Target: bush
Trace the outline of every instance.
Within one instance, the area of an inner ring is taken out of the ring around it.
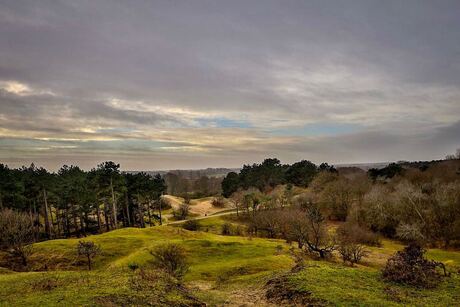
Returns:
[[[386,265],[382,271],[383,278],[388,281],[410,285],[420,287],[429,288],[434,287],[439,283],[441,276],[436,269],[438,267],[442,267],[444,270],[444,275],[447,275],[443,264],[432,260],[428,260],[424,257],[425,251],[419,244],[412,243],[405,247],[403,251],[399,251],[387,261]]]
[[[137,271],[135,270],[139,269],[139,264],[133,262],[129,262],[131,263],[128,263],[128,268],[132,271]]]
[[[4,209],[0,211],[0,248],[4,247],[11,250],[13,256],[19,258],[23,266],[26,267],[28,263],[29,258],[33,252],[34,232],[34,226],[33,221],[28,214],[8,209]]]
[[[337,230],[337,233],[341,241],[353,242],[353,243],[369,245],[370,246],[381,246],[381,240],[379,235],[367,229],[360,226],[356,223],[350,222],[346,222],[339,226]]]
[[[232,233],[232,228],[233,228],[231,224],[229,223],[224,223],[223,225],[222,223],[221,234],[224,235],[231,235]]]
[[[185,220],[189,214],[189,210],[190,206],[189,203],[185,202],[185,203],[180,204],[178,209],[177,210],[173,210],[173,216],[178,220]]]
[[[189,266],[187,262],[187,256],[184,248],[177,244],[171,243],[167,244],[161,245],[149,252],[154,258],[154,263],[156,267],[164,271],[170,275],[178,279],[182,278],[188,270]]]
[[[199,222],[196,220],[188,220],[183,224],[182,228],[183,228],[190,231],[195,231],[199,230],[200,226]]]
[[[339,246],[338,251],[341,256],[344,263],[349,262],[351,266],[355,266],[353,265],[357,263],[364,257],[368,254],[368,250],[367,252],[362,245],[351,242],[342,242]]]

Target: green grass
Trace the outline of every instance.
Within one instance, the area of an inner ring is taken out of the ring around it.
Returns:
[[[228,288],[218,285],[219,276],[228,276],[225,286],[240,285],[243,279],[246,284],[254,283],[261,278],[279,270],[287,270],[291,265],[291,259],[286,254],[276,255],[276,246],[284,243],[277,240],[251,239],[233,236],[223,236],[202,232],[191,232],[178,228],[166,226],[142,229],[127,228],[85,238],[85,240],[91,240],[102,247],[102,254],[96,258],[94,265],[95,270],[91,272],[85,271],[85,263],[76,256],[75,249],[78,239],[53,240],[36,244],[36,253],[31,262],[34,269],[43,269],[46,262],[48,269],[57,268],[59,271],[0,274],[0,306],[20,306],[59,305],[63,302],[79,305],[92,305],[97,298],[109,295],[120,294],[126,291],[130,273],[127,268],[129,263],[136,263],[142,266],[148,266],[152,258],[149,251],[159,244],[170,242],[180,243],[186,250],[190,264],[190,271],[185,277],[185,283],[199,282],[210,283],[215,287],[210,294],[203,291],[199,294],[211,302],[224,302]],[[57,287],[50,290],[41,290],[39,284],[46,283],[48,279],[57,280]],[[230,274],[237,267],[239,275]]]
[[[200,220],[201,227],[209,230],[194,232],[184,230],[180,227],[166,226],[141,229],[135,228],[126,228],[88,237],[83,240],[91,240],[102,247],[102,254],[95,259],[93,272],[86,271],[85,262],[76,256],[77,239],[52,240],[35,244],[35,253],[31,260],[31,267],[35,270],[50,270],[46,272],[15,273],[0,267],[0,306],[58,306],[67,305],[90,306],[98,305],[107,297],[117,297],[130,293],[129,285],[133,274],[128,268],[128,264],[135,263],[148,268],[153,257],[148,252],[160,244],[174,242],[182,245],[187,252],[190,269],[184,278],[185,284],[194,289],[193,293],[211,305],[223,305],[235,293],[246,292],[256,288],[260,290],[268,279],[277,274],[288,271],[293,265],[287,246],[282,240],[215,235],[213,229],[220,232],[221,225],[228,222],[237,223],[230,214]],[[313,297],[341,306],[425,305],[430,306],[451,306],[460,303],[460,278],[457,272],[460,265],[460,252],[432,249],[426,254],[430,258],[444,262],[453,274],[451,278],[446,278],[438,288],[430,290],[422,290],[385,283],[380,278],[380,269],[386,259],[404,246],[396,242],[384,240],[382,247],[369,247],[371,254],[364,264],[354,268],[337,263],[321,261],[308,261],[308,267],[290,277],[290,285],[297,290],[311,292]],[[185,299],[180,292],[169,292],[160,284],[155,290],[163,303],[177,304]],[[278,246],[282,246],[282,251],[277,253]],[[253,299],[248,293],[247,301]]]
[[[432,289],[420,289],[387,283],[381,280],[379,269],[365,267],[353,268],[331,263],[314,261],[308,263],[308,267],[302,271],[290,277],[290,282],[292,287],[298,290],[312,293],[312,297],[317,299],[324,300],[336,306],[440,306],[454,306],[459,304],[460,300],[460,277],[456,274],[449,278],[445,278],[439,287]]]

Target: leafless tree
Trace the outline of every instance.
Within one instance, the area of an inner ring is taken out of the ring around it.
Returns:
[[[79,256],[83,256],[86,257],[88,267],[88,271],[92,269],[92,259],[101,252],[101,248],[93,242],[91,241],[79,241],[78,245],[77,246],[77,252]]]
[[[12,254],[20,258],[23,265],[27,267],[28,259],[33,252],[34,232],[34,227],[32,218],[28,214],[8,209],[3,209],[0,213],[0,244],[10,250]]]

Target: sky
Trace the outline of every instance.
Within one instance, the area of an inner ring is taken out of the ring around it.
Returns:
[[[0,162],[15,168],[32,163],[54,170],[67,163],[87,169],[109,159],[118,162],[124,170],[192,169],[210,167],[239,167],[243,164],[258,162],[268,157],[278,157],[284,164],[306,159],[314,162],[349,163],[439,159],[454,152],[460,145],[460,1],[410,1],[328,1],[254,0],[132,1],[44,1],[0,0]]]

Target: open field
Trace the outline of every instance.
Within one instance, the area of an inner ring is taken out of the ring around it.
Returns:
[[[265,298],[265,283],[274,276],[281,276],[293,266],[293,261],[289,253],[289,245],[280,240],[217,235],[209,232],[190,232],[177,227],[164,226],[143,229],[127,228],[87,237],[101,246],[103,253],[95,259],[93,272],[86,271],[85,263],[77,258],[75,249],[78,239],[54,240],[35,244],[36,251],[31,261],[31,268],[42,272],[13,273],[5,269],[0,270],[0,306],[37,306],[42,305],[55,306],[66,304],[87,306],[103,305],[110,301],[116,305],[129,302],[125,295],[133,291],[130,286],[134,273],[127,268],[129,264],[136,264],[142,267],[148,267],[152,259],[149,251],[157,245],[167,242],[175,242],[185,247],[191,267],[184,279],[185,284],[197,298],[211,305],[271,305]],[[352,268],[338,262],[308,260],[304,269],[287,277],[285,287],[310,296],[314,301],[332,305],[358,305],[362,306],[383,305],[411,305],[452,306],[460,301],[460,278],[457,272],[460,267],[460,252],[435,249],[429,251],[428,256],[445,263],[453,275],[444,280],[436,290],[424,290],[384,283],[381,279],[379,270],[386,258],[402,247],[399,243],[385,240],[381,248],[369,247],[371,254],[362,264]],[[173,290],[169,291],[160,283],[155,289],[156,304],[192,304],[183,292]],[[216,216],[200,221],[203,227],[218,229],[221,224],[228,221],[224,217]]]

